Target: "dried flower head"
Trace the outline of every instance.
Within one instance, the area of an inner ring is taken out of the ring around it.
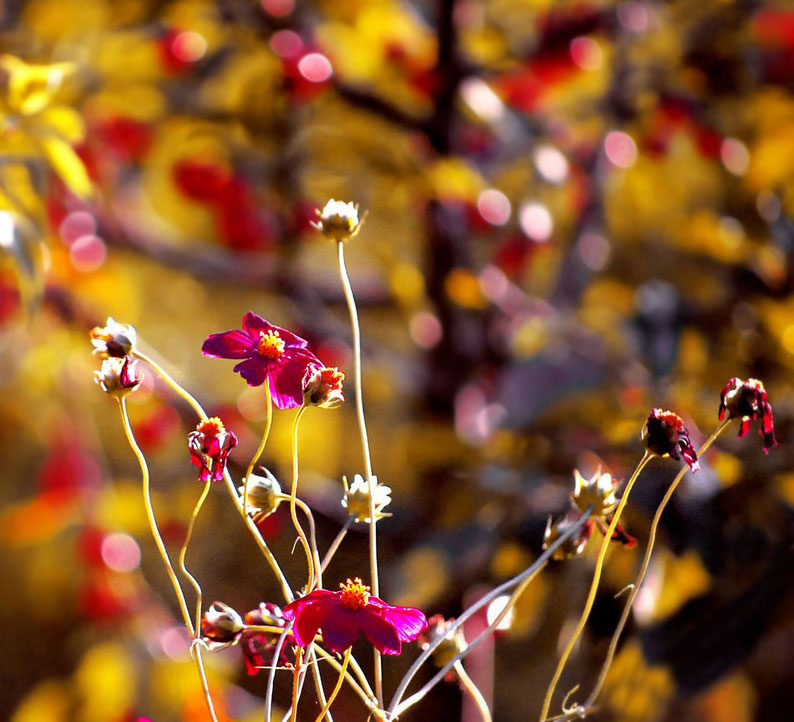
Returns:
[[[697,454],[690,440],[688,432],[680,416],[670,411],[655,408],[650,413],[642,431],[641,437],[647,449],[653,453],[662,456],[669,456],[677,460],[684,460],[693,472],[699,470],[700,466],[697,458]]]
[[[573,558],[580,555],[584,549],[592,534],[593,523],[588,519],[576,533],[566,539],[552,554],[552,559],[559,560]],[[582,514],[574,511],[559,519],[553,523],[552,516],[548,518],[542,547],[544,551],[569,529],[580,520]]]
[[[427,619],[419,609],[392,606],[369,593],[369,587],[362,584],[361,578],[340,583],[340,591],[334,592],[323,589],[318,589],[288,604],[283,611],[284,618],[294,622],[293,631],[297,645],[304,647],[313,641],[318,631],[322,627],[323,644],[330,652],[341,653],[351,647],[361,632],[382,654],[397,655],[401,653],[403,642],[413,641],[427,626]]]
[[[241,640],[241,645],[248,675],[256,675],[260,670],[271,666],[280,635],[276,632],[250,631],[244,628]],[[245,627],[271,627],[283,630],[288,625],[283,616],[281,608],[271,603],[260,603],[259,607],[245,614]],[[297,645],[293,634],[287,634],[278,662],[281,666],[290,667],[294,666],[285,653]]]
[[[109,357],[104,359],[100,369],[94,372],[95,381],[108,394],[119,399],[125,396],[139,385],[142,379],[142,374],[137,368],[137,362],[130,357],[126,356],[122,358],[116,357]]]
[[[759,432],[764,438],[763,444],[765,454],[771,448],[777,445],[774,433],[774,423],[772,409],[767,393],[762,382],[752,378],[745,381],[737,377],[732,377],[721,391],[719,414],[719,419],[724,421],[726,410],[730,419],[740,418],[740,426],[738,437],[743,438],[749,431],[751,422],[760,419],[762,424]]]
[[[264,475],[251,474],[248,484],[246,503],[246,511],[253,516],[255,520],[260,520],[275,512],[283,499],[281,486],[273,474],[264,467],[259,467],[259,471]],[[241,494],[246,490],[244,485],[238,489]]]
[[[323,367],[309,366],[304,377],[304,393],[305,403],[323,408],[333,408],[344,402],[343,383],[346,375],[335,367]]]
[[[347,509],[349,515],[353,517],[356,522],[370,523],[370,506],[369,483],[359,474],[355,474],[352,485],[348,486],[347,478],[343,476],[343,482],[345,489],[345,494],[341,503],[343,507]],[[392,515],[383,513],[383,509],[391,502],[391,487],[378,483],[377,477],[373,475],[375,512],[376,521]]]
[[[104,327],[94,327],[90,332],[91,341],[94,348],[93,353],[100,355],[104,358],[111,357],[117,357],[122,358],[130,354],[134,351],[137,335],[136,331],[131,325],[119,323],[109,316]]]
[[[608,473],[601,473],[600,467],[590,479],[585,479],[578,470],[574,470],[574,477],[575,489],[570,499],[573,506],[583,512],[592,504],[592,516],[601,518],[612,513],[617,505],[616,491],[618,482]]]
[[[323,234],[326,238],[336,241],[346,241],[359,233],[363,219],[359,218],[358,208],[357,204],[330,199],[322,210],[316,210],[319,222],[312,222],[312,226]]]
[[[239,639],[243,630],[243,620],[234,609],[223,603],[217,601],[212,603],[201,619],[201,635],[208,643],[210,650],[218,649],[230,646],[236,643]]]
[[[218,481],[223,479],[229,452],[239,443],[235,433],[226,430],[220,418],[213,417],[202,421],[197,425],[196,430],[188,434],[188,447],[191,455],[190,460],[192,464],[200,468],[199,480],[205,482],[209,480]]]
[[[438,638],[442,640],[434,650],[432,656],[434,664],[439,668],[444,667],[457,655],[465,649],[466,642],[460,627],[454,628],[454,619],[445,619],[443,615],[437,614],[428,618],[428,627],[418,638],[418,642],[423,651],[428,649]],[[451,673],[449,677],[454,679],[455,675]]]
[[[241,374],[250,387],[268,383],[273,396],[273,404],[280,409],[300,407],[304,400],[304,377],[309,366],[322,367],[322,363],[307,348],[307,341],[287,330],[273,325],[253,312],[247,312],[242,321],[242,330],[234,330],[212,334],[203,343],[202,352],[209,357],[240,360],[233,370]]]

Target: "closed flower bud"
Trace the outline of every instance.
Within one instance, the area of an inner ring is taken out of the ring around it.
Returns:
[[[341,503],[343,507],[347,509],[349,515],[354,517],[355,521],[370,523],[370,505],[369,484],[361,475],[355,474],[352,484],[348,488],[347,479],[343,476],[343,483],[345,487],[345,495]],[[386,517],[391,515],[381,511],[391,502],[391,487],[378,483],[377,478],[373,476],[374,489],[375,513],[376,520]]]
[[[269,470],[263,467],[258,468],[265,475],[251,474],[248,483],[247,496],[245,500],[245,510],[256,519],[262,519],[276,511],[282,499],[282,491],[279,483]],[[240,494],[244,493],[245,486],[239,486]]]
[[[344,402],[343,385],[345,374],[334,367],[325,367],[309,366],[304,377],[304,395],[306,403],[323,408],[333,408]]]
[[[578,470],[574,470],[575,489],[570,498],[573,505],[583,513],[591,503],[593,508],[592,513],[594,517],[600,518],[612,513],[617,505],[616,493],[617,483],[609,473],[602,473],[599,468],[590,479],[584,479]]]
[[[244,627],[242,618],[235,610],[223,603],[217,601],[212,603],[201,619],[201,631],[202,637],[209,641],[210,650],[232,645],[238,641]]]
[[[115,357],[122,358],[130,354],[134,351],[137,335],[135,329],[131,325],[119,323],[109,316],[104,327],[95,327],[91,330],[90,335],[95,354],[105,357]]]
[[[138,362],[128,357],[110,357],[103,360],[101,369],[94,372],[95,381],[105,392],[114,397],[120,399],[137,387],[142,379],[142,374],[136,367]]]
[[[318,222],[312,222],[312,226],[323,234],[326,238],[336,241],[344,241],[355,236],[359,232],[362,221],[359,217],[357,205],[351,202],[338,201],[331,199],[326,204],[322,210],[317,210]]]

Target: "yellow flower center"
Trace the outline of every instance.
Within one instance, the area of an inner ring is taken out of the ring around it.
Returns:
[[[352,581],[348,578],[345,584],[340,584],[341,592],[341,600],[342,606],[348,609],[355,610],[365,608],[368,602],[370,587],[363,584],[361,579],[357,577]]]
[[[260,331],[260,339],[257,345],[257,350],[259,354],[271,360],[278,360],[284,353],[285,342],[280,337],[278,331],[270,329],[267,333]]]
[[[196,428],[196,431],[200,432],[206,435],[217,436],[225,432],[225,428],[220,418],[216,417],[212,417],[204,421],[200,422]]]

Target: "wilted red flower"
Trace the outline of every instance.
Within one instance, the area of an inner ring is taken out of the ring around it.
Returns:
[[[283,610],[284,618],[295,623],[293,629],[297,645],[303,647],[312,642],[318,630],[322,628],[323,644],[331,652],[340,653],[351,647],[361,631],[382,654],[395,655],[401,654],[402,642],[414,641],[420,633],[426,629],[428,623],[424,614],[418,609],[392,606],[380,599],[369,594],[369,587],[363,585],[359,577],[352,581],[348,579],[337,592],[320,589],[290,603]]]
[[[258,386],[268,382],[275,406],[281,410],[301,406],[303,402],[304,379],[308,366],[313,365],[319,367],[324,366],[315,355],[306,348],[308,342],[289,331],[271,324],[250,310],[242,319],[243,329],[211,334],[202,344],[202,352],[209,357],[243,360],[233,368],[245,379],[249,386]]]
[[[333,408],[344,402],[343,383],[346,375],[335,367],[321,367],[309,366],[304,381],[304,394],[307,403],[323,408]]]
[[[670,411],[655,408],[650,413],[642,431],[641,437],[647,449],[655,454],[662,456],[668,455],[674,459],[679,460],[683,459],[694,473],[701,468],[697,458],[697,454],[690,440],[688,432],[680,416]]]
[[[229,453],[239,443],[235,433],[226,430],[221,420],[217,417],[213,417],[199,423],[194,431],[188,435],[188,446],[191,455],[190,462],[201,469],[198,479],[205,482],[209,480],[218,481],[223,479],[226,464]]]
[[[240,641],[248,675],[256,675],[260,670],[272,666],[273,658],[280,634],[270,634],[259,631],[248,631],[244,630]],[[267,626],[284,628],[288,625],[279,607],[271,603],[260,603],[259,607],[246,613],[244,620],[246,626]],[[279,661],[280,666],[292,667],[284,651],[297,645],[293,634],[287,634],[285,642],[282,646]]]
[[[774,423],[771,404],[769,403],[767,393],[762,382],[752,378],[745,381],[737,377],[732,377],[722,390],[719,411],[719,419],[723,421],[727,410],[729,419],[737,418],[741,420],[738,438],[743,438],[749,431],[751,421],[761,419],[761,427],[758,432],[764,437],[764,452],[777,445],[774,433]]]
[[[223,603],[217,601],[212,603],[201,619],[201,636],[208,640],[210,649],[217,649],[232,645],[240,638],[243,628],[243,620],[234,609]]]

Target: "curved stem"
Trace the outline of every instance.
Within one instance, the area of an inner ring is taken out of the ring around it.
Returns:
[[[244,506],[247,514],[248,492],[250,478],[253,472],[254,467],[261,456],[267,443],[272,424],[272,396],[268,380],[264,385],[266,394],[266,422],[262,437],[259,445],[247,468],[243,483],[243,493],[242,497]]]
[[[276,576],[281,587],[283,595],[288,603],[294,600],[294,595],[277,561],[264,540],[255,523],[247,513],[245,501],[241,501],[228,470],[224,470],[224,480],[227,491],[232,499],[243,521],[246,525],[260,550]],[[197,400],[181,386],[158,364],[148,356],[136,349],[134,355],[149,365],[177,395],[184,399],[193,409],[201,420],[206,420],[208,415]]]
[[[185,625],[191,637],[195,637],[196,632],[191,621],[183,591],[172,565],[157,525],[151,498],[150,485],[150,476],[146,460],[134,436],[131,426],[124,398],[118,400],[123,426],[127,440],[137,459],[141,470],[144,502],[148,523],[157,548],[175,592]],[[200,649],[197,647],[196,661],[199,672],[202,688],[211,718],[213,722],[217,721],[211,696],[209,690]]]
[[[309,525],[309,539],[315,571],[315,586],[322,589],[322,569],[319,557],[319,553],[316,540],[316,531],[314,519],[310,507],[299,498],[295,497],[295,503],[303,512],[307,518]],[[291,500],[293,497],[286,497]]]
[[[321,706],[325,711],[324,713],[329,722],[334,722],[329,710],[330,705],[327,701],[324,690],[315,648],[313,645],[310,654],[311,659],[310,661],[315,688],[317,693],[318,700]],[[342,672],[341,679],[343,680],[346,674]]]
[[[592,706],[601,690],[615,655],[618,642],[629,617],[634,601],[646,575],[655,543],[658,528],[662,514],[688,469],[686,465],[682,465],[677,475],[671,483],[657,509],[650,530],[649,539],[638,575],[627,598],[620,620],[611,640],[607,656],[593,689],[584,706],[588,709]],[[710,437],[706,440],[698,451],[698,456],[702,456],[710,447],[730,422],[729,418],[720,423]]]
[[[357,682],[348,670],[345,676],[349,685],[363,701],[369,710],[374,714],[380,713],[379,719],[383,719],[383,712],[377,708],[377,701],[374,694],[365,678],[363,680],[363,685],[361,679]],[[315,646],[317,653],[335,669],[341,671],[341,664],[329,653],[321,647]],[[354,659],[351,655],[351,667]]]
[[[460,660],[457,660],[454,664],[454,668],[459,678],[462,687],[469,695],[476,706],[483,722],[491,722],[492,718],[487,702],[479,689],[466,672]]]
[[[315,722],[321,722],[322,718],[323,718],[338,694],[342,686],[352,650],[348,648],[345,653],[341,670],[336,684],[327,702],[315,720]]]
[[[296,722],[297,714],[297,708],[300,694],[299,692],[302,664],[301,666],[303,652],[303,648],[298,648],[296,655],[296,660],[293,672],[293,682],[292,701],[290,715],[290,722]]]
[[[201,634],[201,622],[203,598],[202,593],[202,589],[198,581],[188,570],[185,563],[186,553],[191,540],[193,531],[197,517],[207,497],[210,490],[211,480],[208,480],[205,484],[202,492],[194,508],[188,524],[186,536],[180,551],[179,560],[180,569],[185,577],[189,580],[196,593],[196,610],[195,635],[197,639]]]
[[[307,537],[298,519],[296,510],[297,502],[296,498],[299,474],[298,459],[298,433],[300,420],[307,407],[302,405],[296,414],[293,426],[292,445],[292,457],[293,473],[290,497],[290,511],[292,520],[306,555],[308,568],[308,577],[306,589],[307,593],[312,590],[314,582],[314,557]]]
[[[540,720],[544,722],[547,718],[554,691],[572,651],[583,631],[593,606],[600,580],[606,554],[614,532],[634,484],[643,469],[653,455],[647,450],[641,460],[630,477],[611,522],[605,534],[596,562],[595,569],[589,593],[578,623],[560,659],[544,699]]]
[[[543,551],[536,561],[524,571],[503,583],[474,603],[459,616],[449,628],[449,632],[454,632],[472,616],[495,599],[518,585],[526,585],[539,573],[558,548],[577,533],[587,522],[592,512],[592,505],[589,505],[580,518]],[[393,719],[423,696],[433,686],[440,681],[453,665],[454,661],[463,658],[482,641],[501,620],[503,615],[501,613],[492,624],[440,671],[417,693],[401,704],[402,697],[411,681],[421,667],[431,656],[439,645],[444,642],[444,637],[437,638],[426,647],[413,663],[400,682],[388,709],[388,718]],[[507,610],[507,605],[503,611]]]
[[[349,516],[347,520],[328,549],[324,557],[320,566],[321,572],[324,572],[341,544],[348,531],[352,525],[355,519],[353,516]]]
[[[265,698],[265,722],[271,722],[272,712],[272,701],[275,676],[275,672],[278,667],[278,662],[281,656],[282,650],[286,640],[292,628],[292,622],[290,622],[281,632],[277,643],[274,650],[269,672]]]
[[[153,538],[175,592],[185,625],[189,632],[191,637],[195,637],[195,633],[182,588],[175,573],[157,524],[151,499],[150,484],[150,477],[147,463],[143,454],[138,445],[131,428],[125,400],[121,398],[119,405],[123,425],[128,442],[138,461],[141,469],[144,504],[148,523]]]
[[[377,539],[375,505],[375,479],[374,479],[364,411],[361,377],[361,366],[362,362],[360,326],[356,304],[344,258],[344,242],[340,241],[337,243],[340,277],[350,314],[354,349],[354,373],[356,397],[356,407],[367,480],[369,488],[369,511],[370,521],[369,534],[371,591],[374,596],[379,596],[379,580],[377,550]],[[379,704],[383,706],[382,668],[380,651],[374,649],[374,674],[376,690]]]

